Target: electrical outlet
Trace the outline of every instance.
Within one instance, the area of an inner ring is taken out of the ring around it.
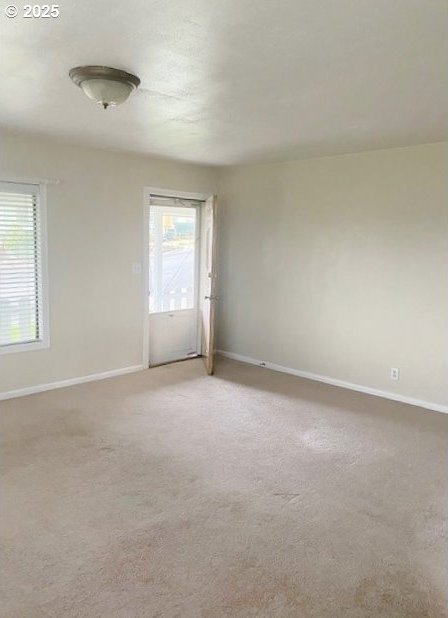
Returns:
[[[391,380],[398,381],[400,377],[400,372],[399,368],[391,368],[390,372],[390,376]]]

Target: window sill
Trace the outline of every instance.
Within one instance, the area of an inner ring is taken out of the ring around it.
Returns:
[[[49,340],[39,340],[31,342],[24,343],[20,343],[0,346],[0,355],[23,352],[29,352],[49,348]]]

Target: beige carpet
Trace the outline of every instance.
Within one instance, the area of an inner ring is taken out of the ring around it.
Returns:
[[[240,617],[417,618],[446,616],[446,539],[447,489],[446,459],[448,416],[228,361],[220,361],[216,378],[205,377],[200,359],[135,374],[0,403],[3,446],[1,522],[2,543],[1,616],[23,618],[52,617]]]

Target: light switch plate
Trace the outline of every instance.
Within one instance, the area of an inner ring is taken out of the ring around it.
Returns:
[[[142,266],[140,262],[136,262],[132,264],[132,272],[134,275],[138,275],[142,273]]]

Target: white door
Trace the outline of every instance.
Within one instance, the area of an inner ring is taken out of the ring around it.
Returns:
[[[198,335],[199,250],[200,219],[199,212],[199,204],[188,200],[161,199],[151,199],[149,222],[150,255],[149,310],[149,362],[152,366],[200,355]]]
[[[217,274],[216,269],[216,230],[217,196],[209,196],[201,211],[201,269],[200,304],[201,344],[201,351],[205,364],[207,372],[211,376],[214,372],[215,350],[215,331],[216,303],[218,299],[216,295],[217,290],[216,283]]]

